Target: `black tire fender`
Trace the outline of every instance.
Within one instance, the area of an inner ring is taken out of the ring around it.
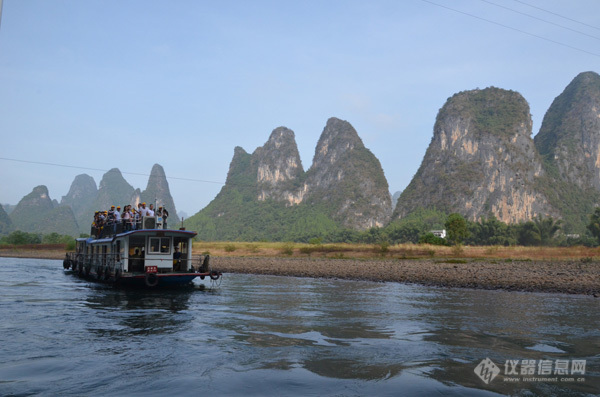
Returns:
[[[145,277],[145,284],[149,287],[154,287],[158,284],[159,278],[157,274],[155,273],[147,273]]]

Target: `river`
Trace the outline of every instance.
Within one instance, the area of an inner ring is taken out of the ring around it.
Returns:
[[[0,395],[87,396],[241,395],[246,396],[283,395],[295,396],[506,395],[595,395],[600,393],[600,299],[587,296],[439,288],[405,284],[233,274],[226,274],[218,288],[206,280],[182,291],[125,291],[83,280],[62,272],[62,261],[7,258],[0,258]]]

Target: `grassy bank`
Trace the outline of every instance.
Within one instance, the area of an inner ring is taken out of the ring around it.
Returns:
[[[446,259],[450,258],[465,259],[502,259],[543,261],[554,260],[571,260],[600,261],[600,248],[578,247],[536,247],[472,246],[452,247],[428,245],[404,244],[393,245],[381,244],[306,244],[298,243],[246,242],[194,242],[194,253],[209,253],[214,256],[233,257],[281,257],[314,258],[347,259],[433,259],[437,258]]]

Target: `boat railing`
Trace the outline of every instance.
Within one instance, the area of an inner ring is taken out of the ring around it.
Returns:
[[[66,260],[70,261],[73,267],[73,270],[80,270],[89,274],[89,273],[93,267],[96,273],[111,274],[115,274],[118,272],[122,273],[124,270],[124,264],[123,257],[117,253],[95,254],[86,254],[79,252],[70,252],[66,254]]]
[[[108,220],[106,223],[99,227],[94,224],[91,225],[90,235],[95,238],[107,238],[122,233],[137,230],[146,229],[163,229],[164,227],[163,218],[159,216],[145,216],[138,219],[131,219],[127,220],[123,219],[117,220]]]
[[[92,269],[101,269],[101,272],[111,272],[113,275],[115,271],[125,272],[125,261],[129,262],[128,272],[145,272],[147,261],[151,261],[153,265],[159,262],[163,264],[169,263],[169,266],[159,266],[159,272],[163,273],[176,272],[190,272],[210,273],[209,255],[205,255],[195,256],[190,259],[184,258],[179,259],[163,258],[149,258],[132,255],[126,255],[124,256],[119,253],[93,254],[87,254],[75,252],[70,252],[66,254],[66,259],[75,265],[73,269],[81,269],[88,272]]]

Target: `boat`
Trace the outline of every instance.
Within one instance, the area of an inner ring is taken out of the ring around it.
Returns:
[[[211,270],[209,254],[193,258],[192,253],[192,242],[197,233],[192,231],[187,231],[183,227],[178,230],[164,228],[159,216],[144,216],[137,223],[129,224],[118,222],[110,222],[102,227],[92,226],[90,238],[76,238],[75,252],[68,252],[63,262],[64,269],[79,277],[117,286],[151,288],[168,288],[188,286],[197,278],[218,281],[223,273]]]

